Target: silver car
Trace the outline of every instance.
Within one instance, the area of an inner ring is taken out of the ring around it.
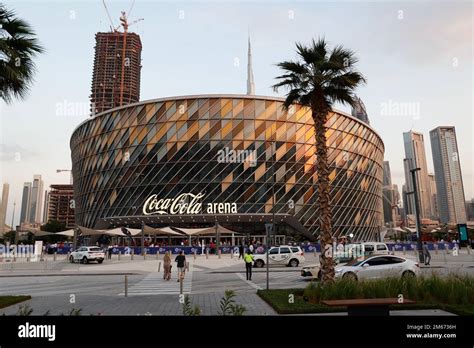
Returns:
[[[420,272],[419,264],[412,260],[398,256],[388,255],[375,255],[361,260],[354,260],[342,266],[336,267],[336,278],[340,278],[356,280],[363,279],[376,279],[388,277],[414,277],[419,276]]]

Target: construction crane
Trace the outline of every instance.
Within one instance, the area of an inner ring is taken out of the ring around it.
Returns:
[[[122,27],[123,29],[123,43],[121,59],[122,60],[121,65],[120,93],[120,106],[124,105],[123,104],[123,100],[125,69],[126,63],[125,65],[126,59],[125,55],[126,51],[127,37],[128,29],[130,26],[135,24],[145,19],[144,18],[140,18],[129,23],[128,18],[134,6],[135,0],[132,3],[127,16],[127,12],[121,10],[121,15],[119,18],[120,22],[119,26],[115,27],[105,2],[105,0],[102,0],[105,9],[108,17],[111,24],[111,31],[114,32],[119,33],[119,28]]]

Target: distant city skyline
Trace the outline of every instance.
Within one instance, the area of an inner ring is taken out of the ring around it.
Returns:
[[[141,100],[168,96],[213,93],[230,93],[245,94],[247,86],[248,27],[251,33],[253,67],[252,80],[256,95],[276,95],[270,87],[279,73],[274,64],[295,57],[295,42],[308,43],[310,39],[324,36],[333,45],[340,44],[355,51],[359,59],[358,68],[367,78],[368,84],[356,92],[364,103],[372,128],[380,134],[385,144],[385,160],[390,162],[393,183],[401,188],[405,181],[403,166],[403,133],[412,130],[424,134],[428,173],[434,173],[430,144],[426,144],[430,130],[440,126],[456,126],[466,201],[474,197],[472,74],[472,2],[430,2],[430,15],[426,16],[427,3],[349,2],[306,2],[293,4],[254,2],[199,3],[191,2],[178,4],[137,0],[131,18],[146,18],[130,30],[140,35],[142,44]],[[30,181],[34,174],[41,174],[46,189],[52,184],[69,183],[69,173],[56,173],[56,168],[71,169],[69,142],[73,129],[89,117],[95,33],[108,31],[109,23],[101,2],[16,1],[3,2],[32,25],[47,52],[38,57],[35,81],[26,99],[1,106],[0,161],[0,183],[10,183],[10,195],[6,221],[11,224],[14,200],[16,201],[15,226],[19,222],[23,183]],[[130,3],[109,1],[108,7],[116,23],[121,9],[128,9]],[[350,113],[350,108],[337,105],[337,109]],[[344,26],[334,26],[335,17]]]

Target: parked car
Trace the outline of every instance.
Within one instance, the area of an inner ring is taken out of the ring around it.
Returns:
[[[360,260],[353,260],[342,266],[336,267],[336,278],[353,279],[351,280],[368,279],[376,279],[388,277],[415,277],[419,275],[420,271],[418,263],[409,259],[402,257],[390,255],[376,255]]]
[[[377,254],[389,255],[391,253],[385,243],[377,242],[366,242],[362,243],[345,245],[344,250],[337,251],[335,252],[334,259],[336,263],[344,263],[361,257],[365,257]]]
[[[301,271],[301,276],[307,280],[310,280],[321,279],[320,265],[308,265],[310,266],[303,267]]]
[[[72,263],[77,262],[77,261],[81,263],[86,264],[92,261],[97,261],[100,265],[104,261],[105,257],[105,253],[101,248],[93,246],[83,246],[74,251],[70,253],[69,260]]]
[[[296,267],[300,264],[304,263],[305,259],[303,250],[299,246],[295,246],[281,245],[283,246],[273,247],[268,250],[269,265],[283,265],[287,266]],[[266,253],[261,254],[254,254],[254,263],[255,267],[264,267],[266,263]]]

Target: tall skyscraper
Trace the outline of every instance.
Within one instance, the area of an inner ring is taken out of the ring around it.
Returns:
[[[23,223],[29,223],[30,211],[30,203],[32,184],[31,182],[25,182],[23,186],[22,198],[21,207],[20,220],[20,224]]]
[[[47,223],[49,219],[48,216],[49,195],[49,191],[45,189],[44,194],[44,200],[42,216],[42,221],[43,223]]]
[[[432,218],[436,220],[439,220],[439,215],[437,197],[437,192],[436,185],[435,176],[432,172],[428,174],[430,187],[431,196],[431,200]]]
[[[431,197],[426,158],[423,135],[424,134],[412,131],[403,133],[404,140],[405,156],[404,162],[405,178],[406,185],[408,192],[412,192],[413,190],[411,169],[420,168],[416,173],[417,187],[420,212],[420,218],[432,218],[431,211]],[[407,197],[409,210],[407,214],[414,214],[414,195],[412,194]]]
[[[29,223],[42,223],[42,214],[43,192],[43,182],[40,175],[34,175],[32,185],[30,198],[29,217]]]
[[[465,200],[460,161],[455,130],[455,127],[449,126],[438,127],[430,131],[430,135],[436,183],[440,221],[442,223],[450,223],[457,224],[466,223],[467,219],[466,215]]]
[[[4,234],[4,233],[9,231],[5,231],[6,217],[7,210],[8,204],[9,188],[9,184],[4,182],[2,192],[2,199],[0,203],[0,236]],[[13,225],[11,228],[13,229]]]
[[[75,227],[75,211],[74,206],[71,202],[73,199],[74,192],[73,189],[73,185],[61,184],[51,185],[51,189],[48,194],[48,212],[47,214],[48,220],[56,220],[63,224],[68,228],[72,228]]]
[[[252,60],[252,56],[250,38],[249,36],[248,41],[248,54],[247,75],[247,95],[255,95],[255,86],[253,73]]]
[[[392,184],[392,177],[390,169],[390,163],[387,161],[383,161],[383,177],[382,196],[383,200],[382,205],[383,210],[384,222],[386,223],[395,222],[394,212],[396,206],[395,199],[395,193],[394,188]]]
[[[390,164],[389,161],[384,161],[383,164],[383,186],[390,186],[392,185],[391,174]]]
[[[355,101],[355,105],[352,108],[351,112],[352,116],[353,116],[364,122],[368,124],[370,124],[365,105],[359,97],[356,97]]]
[[[474,199],[473,197],[470,201],[466,201],[466,212],[468,221],[474,221]]]
[[[113,32],[97,33],[95,37],[96,39],[94,63],[91,93],[91,107],[92,115],[102,112],[109,109],[139,101],[140,95],[141,57],[142,46],[140,38],[137,34],[128,32],[126,33],[115,31]],[[122,65],[123,67],[123,81],[122,78]],[[123,55],[126,59],[121,59]]]

